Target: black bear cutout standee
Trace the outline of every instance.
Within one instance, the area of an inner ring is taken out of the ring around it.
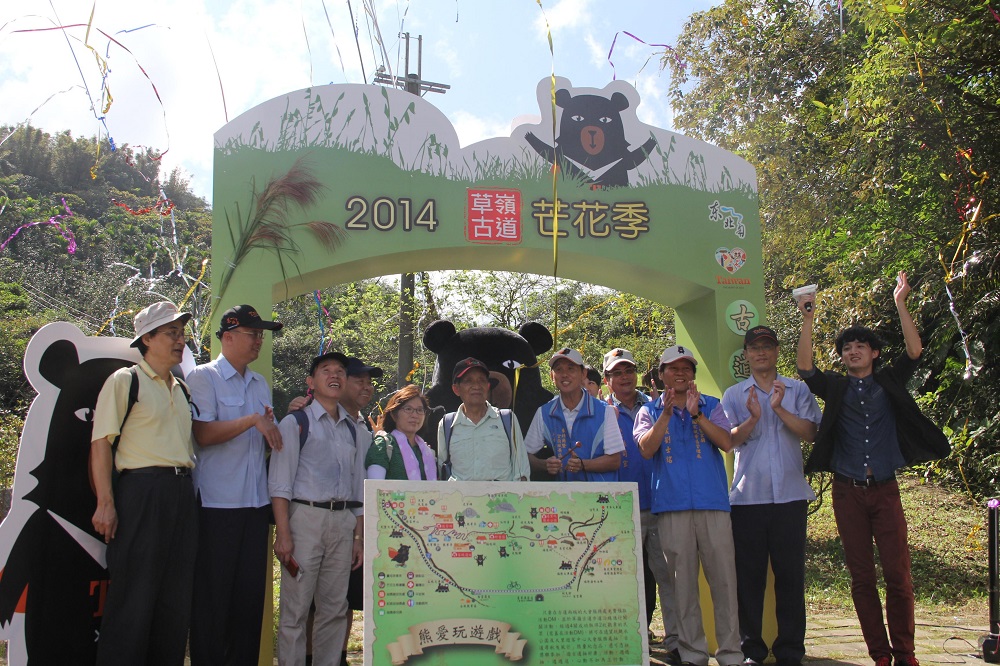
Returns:
[[[500,327],[476,327],[457,331],[453,323],[447,320],[438,320],[429,325],[423,335],[423,346],[437,355],[431,385],[425,394],[432,407],[438,408],[429,420],[427,429],[432,446],[436,443],[437,423],[444,413],[456,411],[462,402],[451,389],[452,373],[457,362],[468,357],[475,357],[484,363],[499,382],[491,397],[498,407],[510,407],[498,395],[513,396],[515,380],[517,381],[516,394],[512,408],[525,435],[538,407],[551,399],[552,393],[543,387],[537,357],[551,348],[553,341],[549,330],[542,324],[535,322],[524,323],[516,332]]]
[[[38,394],[28,411],[18,451],[10,512],[0,526],[0,638],[9,639],[8,664],[15,666],[30,664],[94,664],[96,657],[96,644],[109,581],[103,540],[95,533],[91,520],[97,504],[89,482],[88,466],[93,414],[98,394],[107,377],[119,368],[131,366],[141,358],[128,339],[86,336],[73,324],[58,322],[43,326],[30,340],[24,356],[24,373]],[[193,366],[193,357],[186,351],[185,368]]]
[[[651,136],[637,148],[631,149],[621,113],[630,107],[629,99],[622,92],[613,92],[610,97],[588,94],[573,95],[568,89],[563,88],[556,91],[556,104],[562,111],[554,147],[547,144],[530,131],[524,135],[525,140],[541,157],[572,177],[599,187],[629,187],[629,172],[647,160],[657,145],[656,139]]]

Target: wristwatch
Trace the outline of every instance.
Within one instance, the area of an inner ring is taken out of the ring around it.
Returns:
[[[699,411],[698,413],[691,415],[691,417],[692,421],[696,421],[699,420],[702,415],[703,414]]]

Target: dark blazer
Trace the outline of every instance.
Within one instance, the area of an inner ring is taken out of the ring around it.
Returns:
[[[887,393],[895,420],[899,448],[907,465],[940,459],[948,455],[951,449],[950,443],[944,434],[930,419],[923,415],[905,385],[918,366],[918,360],[911,359],[905,352],[888,366],[875,370],[874,379]],[[805,466],[806,473],[831,471],[830,464],[836,442],[835,425],[841,409],[844,395],[849,385],[848,379],[844,374],[829,371],[817,372],[811,376],[802,378],[814,394],[826,402],[817,437]]]

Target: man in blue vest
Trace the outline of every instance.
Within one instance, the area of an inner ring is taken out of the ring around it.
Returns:
[[[617,423],[614,407],[586,393],[583,387],[586,376],[585,364],[579,351],[569,348],[562,348],[549,359],[551,376],[559,394],[538,409],[525,438],[525,445],[532,470],[547,473],[549,480],[572,481],[617,481],[624,444]]]
[[[742,662],[738,622],[735,559],[728,492],[728,480],[722,454],[732,449],[731,427],[718,398],[700,394],[694,381],[697,362],[688,347],[676,346],[666,349],[660,358],[659,373],[665,389],[658,399],[640,407],[633,433],[644,458],[653,460],[652,512],[657,514],[662,546],[674,578],[677,607],[679,651],[683,662],[699,666],[707,666],[709,659],[699,600],[699,565],[703,568],[712,596],[718,650],[715,657],[720,666],[733,666]]]
[[[651,512],[651,487],[652,463],[644,459],[633,436],[634,421],[639,409],[651,399],[637,388],[637,367],[632,354],[627,349],[615,348],[605,354],[603,364],[604,380],[610,391],[610,402],[616,407],[618,424],[625,445],[619,476],[619,481],[635,481],[638,485],[638,493],[646,589],[647,627],[651,621],[656,601],[656,589],[660,590],[660,604],[665,634],[662,645],[668,652],[666,660],[670,666],[680,666],[681,660],[678,648],[673,580],[670,576],[660,539],[656,516]]]

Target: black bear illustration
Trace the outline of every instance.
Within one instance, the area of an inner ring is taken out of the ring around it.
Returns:
[[[38,374],[58,389],[41,461],[30,473],[38,482],[13,509],[32,511],[15,539],[0,575],[0,623],[9,624],[15,612],[24,613],[24,643],[30,664],[94,664],[96,657],[96,644],[108,582],[108,572],[98,559],[105,547],[90,523],[97,504],[89,484],[88,461],[92,429],[92,416],[99,391],[109,374],[133,362],[119,358],[95,358],[80,364],[77,348],[70,340],[57,339],[43,351],[38,366]],[[25,428],[40,426],[31,422],[34,415],[44,420],[46,415],[34,413],[37,401],[28,416]]]
[[[555,164],[567,174],[602,187],[629,186],[628,172],[644,162],[657,145],[655,138],[651,137],[638,148],[630,151],[620,113],[630,105],[627,96],[617,91],[609,98],[584,94],[573,96],[565,88],[556,92],[556,105],[563,109],[554,148],[546,144],[530,132],[525,134],[525,140],[546,161]]]

